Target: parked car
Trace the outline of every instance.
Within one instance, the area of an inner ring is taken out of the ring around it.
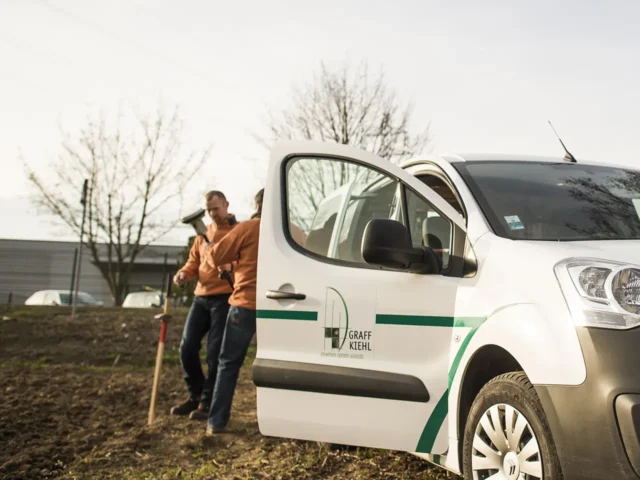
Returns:
[[[338,145],[293,142],[272,149],[261,219],[257,289],[257,354],[253,368],[259,428],[263,435],[411,452],[467,479],[638,479],[640,469],[640,170],[557,157],[478,155],[425,156],[400,166],[361,150]],[[294,242],[290,224],[299,227],[307,237]]]
[[[161,292],[145,291],[138,292],[133,292],[128,294],[123,302],[122,307],[127,308],[139,308],[160,307],[163,302],[163,297]]]
[[[68,290],[42,290],[34,293],[25,301],[25,305],[71,305],[71,292]],[[76,306],[104,306],[103,302],[97,300],[88,293],[79,291],[77,295]]]

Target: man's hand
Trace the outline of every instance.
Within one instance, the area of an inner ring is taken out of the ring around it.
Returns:
[[[181,271],[174,276],[173,280],[176,285],[181,286],[185,283],[185,273]]]
[[[231,264],[224,264],[226,265],[218,266],[217,268],[219,272],[229,272],[233,269],[232,268]]]

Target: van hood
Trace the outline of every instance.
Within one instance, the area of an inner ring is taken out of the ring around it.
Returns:
[[[568,257],[585,257],[596,258],[602,260],[610,260],[637,265],[640,269],[640,240],[599,240],[597,241],[555,242],[541,241],[516,241],[517,244],[523,244],[535,250],[541,250],[553,257],[556,262]]]

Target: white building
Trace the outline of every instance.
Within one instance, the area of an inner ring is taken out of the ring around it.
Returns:
[[[35,291],[46,289],[70,290],[75,252],[78,246],[77,242],[37,241],[32,240],[0,239],[0,304],[6,303],[11,292],[13,305],[21,304]],[[136,258],[129,286],[125,294],[148,287],[162,289],[165,273],[174,273],[180,265],[182,251],[184,247],[174,246],[153,245],[148,247]],[[81,265],[79,290],[87,292],[97,299],[103,301],[106,306],[113,306],[114,302],[107,283],[102,276],[88,249],[84,245]],[[99,258],[99,263],[106,263],[106,254]]]

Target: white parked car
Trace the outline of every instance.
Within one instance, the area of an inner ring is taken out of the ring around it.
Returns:
[[[142,291],[138,292],[133,292],[128,294],[123,302],[122,307],[127,308],[140,308],[159,307],[163,304],[162,295],[160,292],[146,291]]]
[[[72,293],[68,290],[42,290],[34,293],[25,301],[25,305],[71,305]],[[88,293],[79,291],[77,295],[76,306],[104,306],[103,302],[97,300]]]
[[[470,479],[632,479],[640,472],[640,171],[597,163],[556,158],[485,155],[426,156],[399,166],[360,150],[335,144],[285,143],[272,150],[261,221],[258,276],[257,354],[253,369],[259,427],[263,435],[407,451]],[[294,242],[290,229],[300,228],[307,237]]]

